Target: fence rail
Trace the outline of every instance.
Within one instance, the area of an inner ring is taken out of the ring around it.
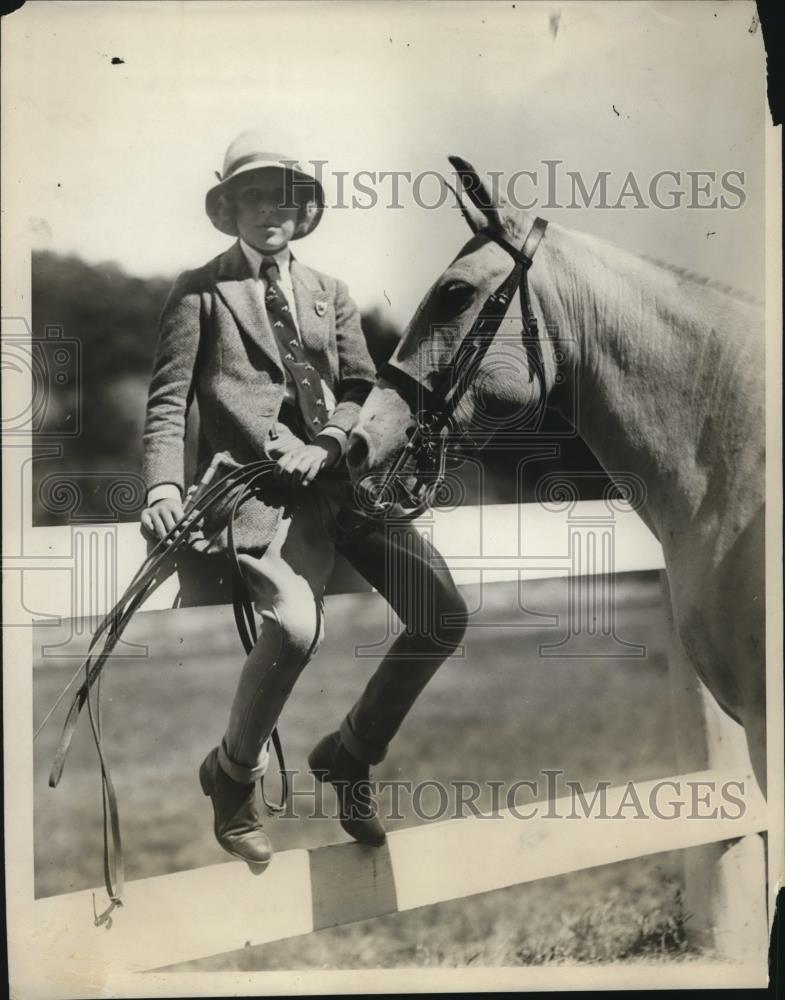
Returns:
[[[747,836],[766,830],[766,806],[759,794],[745,799],[743,816],[683,822],[653,815],[636,819],[622,808],[635,795],[641,803],[648,803],[655,787],[671,781],[688,790],[695,783],[713,782],[716,789],[730,781],[751,781],[748,775],[707,771],[608,789],[603,812],[609,818],[586,817],[570,796],[539,804],[561,820],[544,815],[524,819],[523,805],[518,814],[505,809],[493,816],[452,819],[392,832],[381,849],[346,843],[278,853],[262,877],[254,877],[243,862],[233,862],[127,883],[124,908],[117,910],[111,929],[90,927],[93,897],[88,890],[36,902],[36,937],[29,945],[71,967],[103,965],[114,970],[143,971],[394,913],[625,860]]]
[[[58,982],[103,982],[110,973],[156,969],[257,944],[659,852],[706,846],[700,870],[688,865],[687,878],[701,881],[696,924],[708,929],[713,944],[723,955],[763,966],[767,932],[764,857],[760,833],[768,828],[766,806],[752,777],[739,728],[724,717],[704,721],[716,709],[675,647],[671,666],[677,725],[689,730],[692,743],[702,740],[706,770],[659,781],[742,781],[747,792],[743,814],[737,818],[682,821],[649,816],[646,822],[632,818],[520,819],[507,810],[490,819],[467,817],[392,832],[381,850],[348,843],[279,853],[263,877],[256,879],[241,862],[233,862],[127,883],[124,906],[115,912],[111,928],[92,926],[93,902],[100,911],[106,904],[104,889],[29,901],[23,908],[27,944],[41,954],[41,971],[51,966]],[[661,547],[634,512],[612,500],[549,505],[509,505],[430,512],[414,523],[442,551],[459,585],[510,580],[595,576],[610,588],[616,573],[664,569]],[[146,555],[146,544],[136,525],[76,525],[35,529],[24,557],[7,560],[6,596],[22,619],[54,624],[67,617],[80,624],[110,608]],[[177,579],[171,579],[145,604],[144,611],[171,608],[177,591]],[[608,813],[618,806],[630,786],[608,789]],[[637,796],[646,798],[656,781],[633,784]],[[35,608],[29,607],[30,574],[36,574]],[[591,601],[607,601],[608,592],[589,587]],[[351,580],[332,584],[332,593],[354,589]],[[722,743],[721,760],[712,748]],[[739,912],[740,897],[749,905]]]
[[[633,510],[614,500],[568,501],[563,503],[483,506],[430,511],[413,522],[443,553],[458,585],[514,580],[663,569],[662,547]],[[73,524],[68,526],[35,528],[25,540],[24,554],[7,553],[3,563],[6,580],[6,622],[32,618],[38,625],[57,624],[62,617],[82,621],[107,612],[116,602],[147,555],[147,544],[137,524]],[[178,591],[177,577],[169,577],[142,606],[144,611],[171,609]],[[358,588],[359,577],[334,578],[329,594]]]

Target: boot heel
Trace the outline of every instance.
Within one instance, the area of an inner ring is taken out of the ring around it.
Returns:
[[[209,782],[209,777],[205,763],[202,764],[199,770],[199,782],[204,795],[209,798],[211,794],[211,790]]]
[[[264,863],[255,863],[246,861],[246,863],[250,871],[254,875],[261,875],[267,868],[270,862]]]

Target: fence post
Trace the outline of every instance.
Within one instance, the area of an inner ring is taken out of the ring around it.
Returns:
[[[766,964],[768,947],[765,840],[760,834],[754,834],[737,839],[689,849],[683,852],[685,889],[684,906],[689,918],[686,931],[696,945],[712,950],[724,959],[747,964]],[[666,571],[662,570],[660,576],[669,628],[669,669],[678,769],[683,773],[701,770],[731,771],[754,781],[743,728],[724,713],[690,664],[675,630]]]

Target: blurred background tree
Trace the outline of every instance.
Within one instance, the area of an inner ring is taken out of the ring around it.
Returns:
[[[46,411],[40,428],[47,434],[35,435],[33,525],[65,524],[74,519],[137,521],[144,502],[144,488],[140,478],[143,430],[148,386],[156,345],[158,318],[172,282],[171,277],[139,278],[126,273],[113,262],[90,264],[75,256],[43,251],[32,254],[32,316],[34,341],[42,348],[53,330],[60,331],[62,341],[78,342],[79,371],[70,382],[51,379],[46,388]],[[533,485],[527,480],[519,490],[511,473],[521,453],[493,446],[457,470],[461,503],[499,503],[533,499]],[[597,497],[607,479],[580,438],[564,435],[570,428],[554,413],[548,411],[537,444],[555,443],[557,452],[534,463],[537,477],[548,472],[591,473],[574,479],[581,498]],[[371,356],[378,367],[391,356],[401,333],[377,307],[363,314],[362,321]],[[186,443],[186,475],[193,474],[199,411],[195,403],[190,414]],[[74,393],[79,401],[81,427],[79,435],[58,432]],[[126,488],[124,500],[111,499],[118,486]],[[67,491],[67,498],[58,497],[58,489]]]

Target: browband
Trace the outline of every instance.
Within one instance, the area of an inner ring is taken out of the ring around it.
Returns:
[[[518,249],[492,227],[481,231],[504,249],[513,259],[527,270],[531,267],[535,253],[548,226],[548,222],[537,216],[520,250]]]

